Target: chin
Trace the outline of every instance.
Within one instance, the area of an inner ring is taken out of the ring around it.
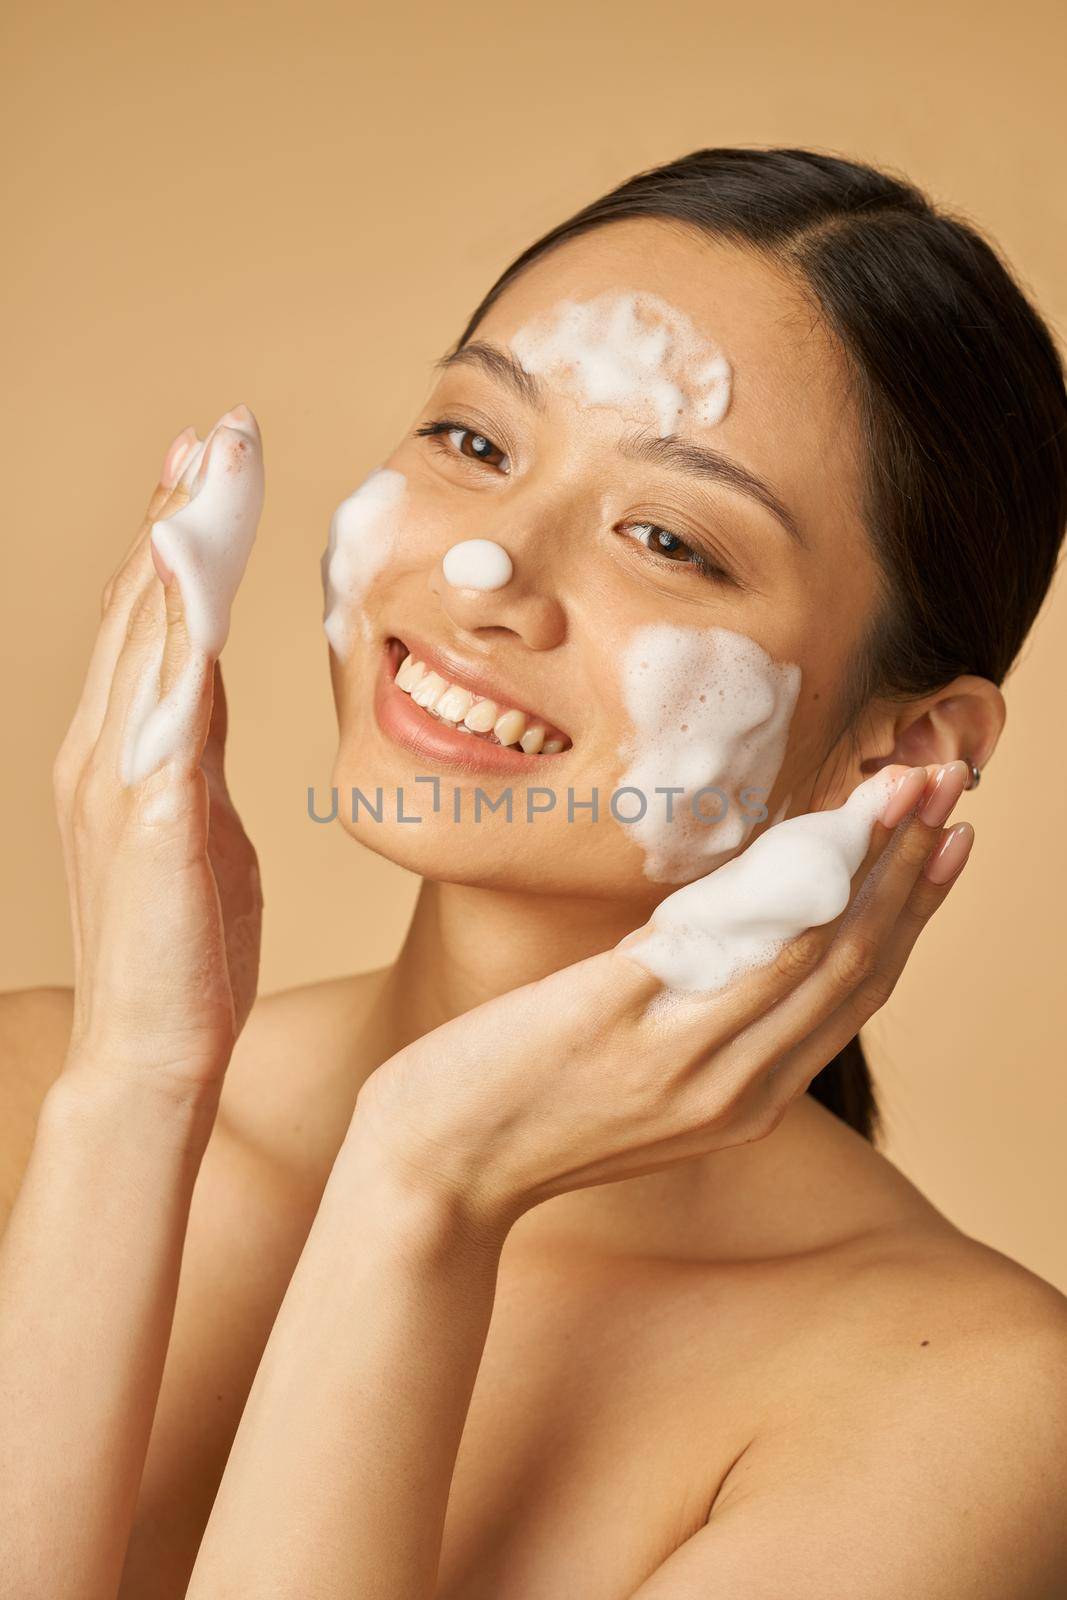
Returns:
[[[521,814],[523,789],[514,784],[516,811],[512,822],[489,813],[476,822],[470,812],[475,784],[458,782],[447,772],[434,773],[426,764],[404,770],[393,764],[373,764],[365,755],[356,761],[342,748],[330,781],[338,796],[336,825],[379,856],[427,879],[510,893],[634,904],[636,916],[647,914],[668,888],[650,884],[643,872],[642,855],[614,824],[568,824],[564,818],[537,817],[528,823]],[[439,779],[440,808],[434,813],[432,784],[412,782],[416,772]],[[380,814],[381,821],[361,800],[353,810],[350,800],[352,789],[357,787]],[[492,798],[498,796],[503,785],[481,781],[477,786]],[[329,797],[321,789],[316,796],[320,811],[329,806]],[[460,794],[461,820],[453,820],[456,793]],[[396,790],[403,794],[402,822],[397,813]]]

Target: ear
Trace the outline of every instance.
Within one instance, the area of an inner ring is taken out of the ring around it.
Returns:
[[[888,702],[869,710],[861,771],[866,777],[891,762],[911,765],[940,764],[962,758],[983,769],[993,753],[1006,720],[1006,705],[1000,689],[991,681],[974,675],[961,675],[933,695],[900,707]]]

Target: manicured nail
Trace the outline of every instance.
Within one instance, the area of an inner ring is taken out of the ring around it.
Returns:
[[[928,857],[923,869],[925,876],[935,885],[945,885],[955,877],[967,861],[974,838],[974,830],[971,824],[964,822],[958,824],[947,833]]]
[[[220,417],[216,426],[228,426],[241,431],[250,431],[255,425],[255,419],[246,404],[240,403]]]
[[[936,775],[933,788],[922,804],[918,813],[919,820],[929,826],[941,826],[947,819],[963,792],[970,774],[968,765],[960,759],[941,767]]]
[[[926,768],[917,766],[903,775],[898,781],[890,796],[882,815],[882,823],[892,829],[911,810],[923,792],[927,777]]]
[[[197,442],[197,436],[193,427],[189,426],[182,430],[174,439],[166,452],[160,476],[160,485],[168,490],[175,486],[183,465]]]

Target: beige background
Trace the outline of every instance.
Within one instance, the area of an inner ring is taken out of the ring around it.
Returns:
[[[65,899],[51,809],[49,767],[76,695],[95,626],[99,589],[138,520],[169,437],[245,398],[262,421],[270,469],[268,509],[227,652],[234,787],[263,856],[268,906],[264,976],[270,988],[388,960],[406,922],[414,880],[304,816],[306,784],[328,784],[333,737],[317,565],[331,508],[389,448],[423,398],[431,360],[447,346],[495,273],[539,232],[633,171],[709,143],[809,143],[900,167],[996,236],[1055,324],[1067,315],[1063,76],[1067,29],[1060,4],[901,3],[873,8],[773,0],[758,8],[700,0],[484,7],[181,4],[23,8],[9,28],[0,115],[6,169],[7,395],[2,616],[5,774],[0,809],[5,914],[0,927],[0,987],[70,981]],[[888,1152],[958,1224],[1067,1289],[1062,1150],[1067,1117],[1063,790],[1067,775],[1067,597],[1061,580],[1008,687],[1010,725],[982,789],[959,809],[978,828],[973,862],[869,1036],[889,1121]]]

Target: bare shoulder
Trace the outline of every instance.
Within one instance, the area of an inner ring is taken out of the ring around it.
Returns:
[[[0,1222],[6,1220],[29,1158],[41,1105],[48,1090],[62,1069],[70,1035],[74,991],[63,987],[41,987],[0,994]]]
[[[870,1359],[869,1382],[899,1383],[935,1406],[939,1398],[982,1400],[983,1417],[974,1416],[976,1427],[994,1426],[1039,1408],[1051,1439],[1058,1433],[1058,1448],[1067,1464],[1067,1298],[1056,1287],[1008,1256],[969,1236],[939,1217],[934,1225],[909,1224],[874,1235],[856,1247],[826,1311],[857,1334],[854,1351]],[[1032,1442],[1038,1446],[1043,1427],[1027,1424]]]
[[[276,1167],[301,1175],[328,1170],[364,1077],[378,1064],[367,1021],[371,1002],[384,973],[370,972],[308,984],[260,997],[253,1008],[227,1073],[218,1122],[219,1137]],[[73,990],[66,987],[43,987],[0,994],[0,1227],[6,1219],[25,1172],[43,1100],[63,1068],[73,1015]]]
[[[864,1144],[857,1157],[868,1165],[869,1190],[878,1194],[876,1220],[826,1255],[825,1272],[819,1274],[818,1310],[811,1327],[830,1361],[813,1361],[809,1369],[827,1402],[839,1390],[844,1404],[863,1396],[913,1418],[918,1427],[952,1420],[951,1432],[961,1449],[983,1436],[1003,1449],[1017,1446],[1035,1460],[1056,1454],[1067,1467],[1067,1297],[1035,1272],[956,1227],[883,1155]]]
[[[864,1546],[872,1563],[871,1593],[881,1594],[872,1573],[907,1568],[916,1587],[930,1594],[1051,1595],[1067,1582],[1067,1534],[1061,1513],[1067,1490],[1067,1297],[1016,1261],[964,1234],[936,1214],[876,1230],[831,1256],[807,1325],[789,1356],[788,1369],[749,1447],[721,1485],[709,1523],[721,1528],[747,1506],[778,1506],[796,1492],[798,1522],[824,1516],[827,1545],[847,1529],[878,1528]],[[821,1483],[824,1509],[807,1503],[800,1483]],[[1011,1572],[1016,1588],[990,1579]]]

